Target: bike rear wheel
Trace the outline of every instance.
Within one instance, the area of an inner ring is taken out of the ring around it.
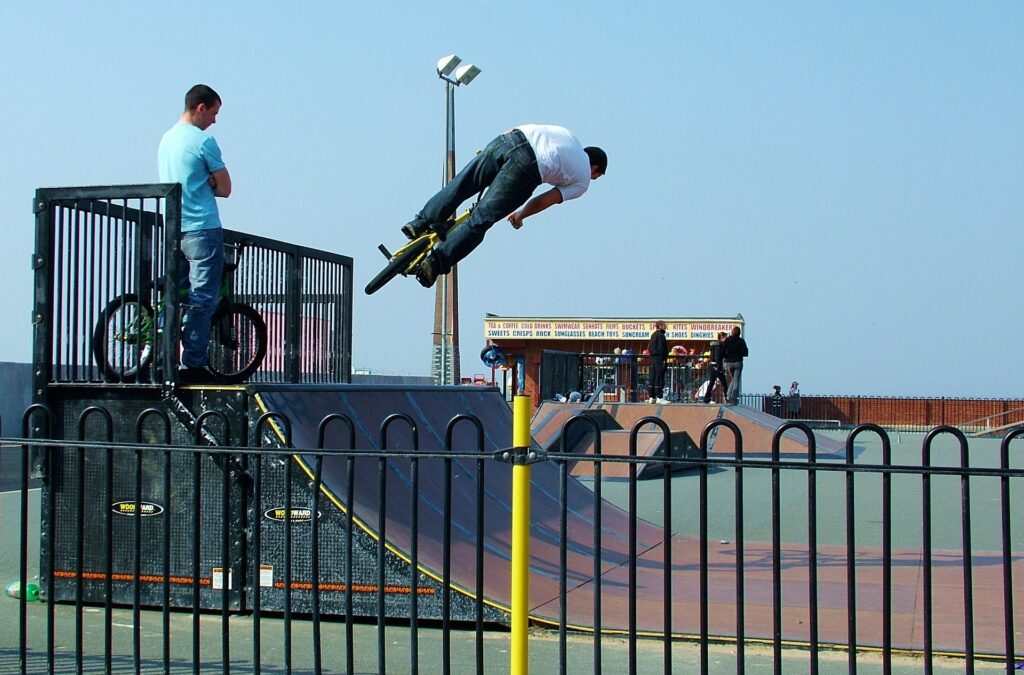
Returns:
[[[137,294],[124,294],[114,299],[105,307],[93,333],[92,348],[95,361],[102,371],[106,381],[127,383],[136,382],[152,361],[155,350],[155,330],[153,309],[141,302]]]
[[[430,246],[430,240],[426,237],[421,237],[397,252],[389,261],[382,271],[375,276],[367,285],[365,289],[367,295],[373,294],[400,273],[404,273],[412,261]]]
[[[251,306],[240,303],[228,303],[217,309],[212,318],[210,340],[208,348],[208,367],[227,384],[236,384],[244,381],[257,371],[266,356],[268,335],[266,325],[260,314]]]

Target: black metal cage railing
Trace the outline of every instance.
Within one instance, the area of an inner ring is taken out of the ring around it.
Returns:
[[[181,194],[177,184],[38,189],[35,197],[36,245],[34,256],[33,354],[34,388],[38,396],[51,383],[115,383],[122,384],[173,382],[179,360],[181,283],[188,265],[179,253]],[[352,258],[230,230],[224,230],[225,240],[238,260],[229,277],[232,300],[252,306],[267,325],[266,357],[250,379],[265,382],[345,382],[350,381],[352,344]],[[141,337],[123,339],[124,350],[115,355],[105,354],[102,344],[114,330],[115,321],[143,324],[146,336],[160,336],[140,347]],[[136,354],[125,355],[133,346]]]
[[[565,352],[553,350],[543,350],[542,354],[540,386],[540,395],[542,400],[551,400],[560,394],[564,394],[567,398],[572,391],[580,392],[582,387],[581,372],[581,355],[577,353]]]
[[[225,230],[225,241],[241,245],[244,249],[233,282],[234,298],[254,307],[262,316],[268,328],[268,350],[264,364],[253,379],[262,382],[341,383],[350,381],[352,350],[352,292],[353,266],[351,258],[248,234]]]
[[[567,395],[574,391],[580,392],[584,400],[599,391],[607,398],[613,398],[621,402],[636,402],[647,398],[650,378],[650,355],[628,352],[614,354],[585,354],[543,350],[540,377],[540,394],[542,400],[552,400],[558,395]],[[694,401],[708,377],[706,363],[687,354],[670,354],[666,360],[665,386],[661,397],[672,402]]]

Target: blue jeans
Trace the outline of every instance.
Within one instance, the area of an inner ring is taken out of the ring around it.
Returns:
[[[740,360],[739,362],[725,362],[724,365],[729,381],[728,389],[726,393],[726,401],[733,404],[738,403],[738,397],[740,393],[741,375],[743,364]]]
[[[542,182],[534,153],[522,132],[513,130],[494,139],[440,191],[430,199],[415,218],[421,223],[444,223],[452,217],[460,204],[484,189],[489,188],[473,211],[469,219],[449,234],[446,240],[434,248],[434,255],[439,265],[439,273],[447,273],[456,263],[464,258],[483,241],[486,231],[497,221],[507,216],[525,203]]]
[[[223,231],[220,227],[181,233],[181,250],[188,262],[189,295],[182,324],[182,365],[192,368],[206,366],[208,359],[207,349],[210,336],[212,315],[218,304],[224,261]]]

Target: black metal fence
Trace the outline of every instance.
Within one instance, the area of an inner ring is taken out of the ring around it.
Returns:
[[[180,233],[180,186],[175,184],[38,189],[35,197],[36,235],[34,301],[33,389],[39,397],[50,383],[97,383],[115,381],[122,384],[173,382],[178,361],[180,329],[177,321],[163,319],[180,315],[179,284],[187,264],[177,252]],[[268,325],[267,355],[253,380],[280,382],[348,382],[351,370],[352,258],[233,231],[225,230],[225,243],[237,246],[238,261],[231,280],[232,299],[252,306]],[[160,354],[147,356],[140,371],[128,378],[116,377],[109,371],[135,367],[122,361],[106,368],[101,364],[101,326],[109,316],[111,302],[139,302],[156,310],[156,328],[164,338],[154,345]]]
[[[327,671],[468,670],[468,663],[452,666],[451,641],[468,630],[476,672],[485,672],[484,633],[507,609],[486,601],[483,582],[498,570],[484,567],[485,550],[501,545],[479,517],[476,530],[459,534],[476,544],[455,552],[450,529],[429,535],[421,530],[421,469],[441,478],[440,522],[452,523],[451,492],[473,486],[480,513],[493,484],[494,453],[482,451],[485,431],[475,417],[455,416],[439,452],[420,451],[415,421],[405,415],[390,415],[378,431],[383,450],[353,448],[354,430],[345,415],[328,415],[320,424],[318,447],[283,450],[292,435],[287,417],[268,412],[242,431],[249,443],[238,445],[223,414],[204,412],[190,444],[171,444],[171,418],[159,410],[146,410],[129,429],[115,429],[109,411],[90,406],[75,423],[83,440],[46,441],[54,424],[48,409],[40,405],[27,412],[21,438],[3,438],[4,452],[21,451],[19,656],[23,671],[101,662],[108,673],[116,662],[140,669],[181,667],[308,668]],[[659,418],[642,418],[631,431],[628,456],[603,455],[596,421],[580,415],[562,426],[584,424],[597,433],[593,456],[553,451],[544,460],[558,466],[558,488],[547,497],[560,505],[561,518],[536,520],[533,537],[560,554],[535,571],[538,580],[557,578],[557,608],[544,615],[555,636],[544,669],[599,672],[616,654],[608,634],[623,635],[623,668],[636,673],[642,640],[661,639],[663,672],[680,669],[679,645],[690,644],[700,672],[713,672],[708,651],[717,643],[730,645],[738,672],[758,660],[745,645],[765,644],[774,672],[782,672],[788,648],[798,647],[800,667],[816,673],[822,649],[846,650],[849,673],[857,672],[863,649],[880,653],[884,672],[890,671],[894,654],[914,656],[929,671],[938,656],[958,658],[969,673],[980,659],[1016,667],[1021,606],[1014,604],[1015,578],[1024,562],[1019,542],[1023,469],[1011,467],[1010,452],[1024,428],[1015,429],[1000,443],[998,456],[973,454],[963,433],[949,426],[932,429],[920,448],[894,450],[885,429],[863,424],[846,435],[846,458],[819,459],[810,428],[787,422],[775,432],[770,453],[746,456],[740,427],[722,418],[702,429],[700,458],[674,461],[637,456],[637,436],[643,427],[669,434]],[[40,578],[45,630],[29,630],[29,493],[27,480],[29,445],[44,452]],[[326,458],[344,467],[346,490],[336,505],[321,496]],[[574,465],[591,464],[591,503],[568,503]],[[475,587],[460,586],[451,579],[453,556],[475,559]],[[792,429],[807,437],[808,455],[794,458],[780,452],[782,435]],[[376,503],[378,522],[362,523],[347,510],[368,493]],[[362,532],[371,533],[372,571],[360,570],[352,559]],[[578,556],[593,568],[590,584],[568,583],[567,564]],[[710,435],[735,434],[736,454],[708,456]],[[117,644],[112,635],[116,612],[130,611],[131,641]],[[602,465],[627,462],[630,476],[624,484],[602,480]],[[569,632],[589,639],[591,654],[569,662]],[[665,466],[661,480],[637,481],[637,465],[655,460]],[[625,513],[622,531],[600,521],[613,499]],[[375,640],[357,640],[358,615],[375,617]],[[442,564],[429,572],[421,566],[421,552],[441,546]],[[385,492],[386,476],[396,470],[408,477],[403,493]],[[271,649],[264,638],[279,619],[284,649]],[[425,629],[440,629],[440,651],[419,641]],[[202,444],[202,425],[215,429],[223,447]],[[868,436],[879,443],[872,462],[859,457]],[[576,531],[581,510],[594,514],[591,532]],[[159,637],[143,638],[143,623],[160,626]],[[203,618],[203,611],[220,614],[215,633]],[[760,541],[748,533],[755,520],[767,529]],[[398,427],[410,442],[390,451]],[[266,584],[267,555],[272,555],[274,583]],[[323,620],[327,612],[345,619],[341,628]],[[427,623],[428,597],[441,610]],[[471,427],[466,436],[453,435],[458,424]],[[180,608],[191,608],[191,619],[180,621]],[[409,545],[396,549],[406,527]],[[300,456],[308,475],[293,469]],[[241,611],[245,625],[230,618]]]
[[[563,371],[549,376],[542,363],[542,381],[550,378],[549,388],[556,392],[567,392],[570,384],[586,398],[600,390],[607,399],[611,397],[620,402],[637,402],[647,398],[650,375],[650,356],[643,354],[636,354],[628,351],[616,354],[578,354],[578,372]],[[707,380],[706,364],[698,358],[687,355],[671,354],[666,361],[665,388],[662,398],[672,402],[687,402],[695,400],[704,391],[699,388]],[[558,377],[564,377],[560,383]],[[545,401],[551,397],[544,396]]]
[[[581,355],[577,353],[564,352],[553,350],[542,350],[540,393],[542,400],[553,400],[558,395],[564,395],[567,399],[571,392],[582,392],[581,363]]]

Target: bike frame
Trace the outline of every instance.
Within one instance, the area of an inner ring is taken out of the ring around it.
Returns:
[[[218,290],[218,301],[214,308],[215,313],[226,303],[230,301],[232,288],[231,283],[235,272],[239,266],[239,260],[243,244],[225,243],[224,263],[222,273],[222,280]],[[162,326],[161,321],[164,315],[165,304],[163,298],[155,300],[153,307],[153,316],[144,322],[140,330],[140,335],[151,329],[153,323]],[[186,277],[186,286],[180,289],[178,295],[180,301],[187,301],[189,293],[188,282]],[[157,332],[163,332],[160,327]],[[152,339],[152,333],[147,336]]]
[[[404,276],[414,275],[418,267],[428,254],[441,240],[438,234],[430,230],[404,245],[391,255],[392,259],[399,256],[404,252],[424,239],[428,240],[428,246],[418,255],[413,257],[400,274]],[[466,221],[472,213],[473,209],[471,208],[461,214],[455,219],[454,223],[448,230],[449,234]]]
[[[130,341],[139,344],[148,343],[154,345],[163,333],[163,323],[165,312],[165,302],[158,292],[153,304],[151,313],[133,322],[127,326],[123,337],[118,339],[126,339],[130,336]],[[242,244],[233,244],[225,243],[225,260],[222,276],[222,281],[218,293],[218,302],[214,309],[214,314],[230,301],[232,276],[239,265],[238,260],[242,248]],[[189,291],[187,286],[179,291],[179,300],[187,300]],[[162,284],[156,284],[155,288],[159,289]]]

